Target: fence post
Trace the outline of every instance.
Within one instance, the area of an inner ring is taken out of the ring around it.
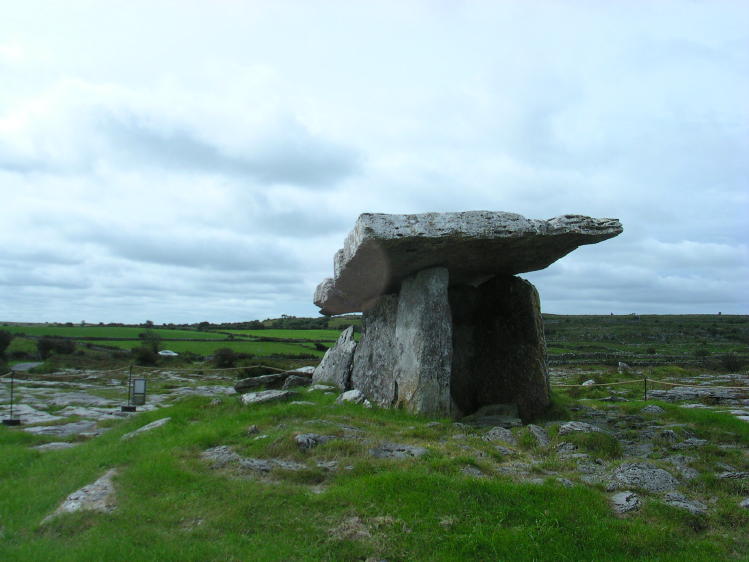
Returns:
[[[647,378],[646,376],[643,380],[644,384],[644,400],[647,401]]]

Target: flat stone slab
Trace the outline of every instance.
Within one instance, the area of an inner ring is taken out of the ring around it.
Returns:
[[[295,392],[284,390],[265,390],[267,391],[253,392],[241,395],[241,400],[244,405],[248,405],[264,403],[286,400],[297,394]]]
[[[152,430],[162,426],[169,422],[171,419],[171,417],[166,417],[154,421],[140,428],[126,434],[121,437],[121,440],[128,440],[138,435]]]
[[[599,219],[577,215],[566,215],[547,220],[527,219],[515,213],[484,211],[433,213],[411,215],[361,214],[334,259],[334,276],[322,282],[316,289],[314,301],[323,314],[338,314],[368,310],[380,295],[396,292],[403,279],[419,271],[435,267],[447,267],[451,284],[478,284],[495,275],[510,275],[543,269],[581,245],[597,243],[620,234],[623,228],[617,219],[605,218]]]
[[[74,492],[67,497],[55,512],[46,517],[41,523],[45,523],[58,515],[65,513],[71,513],[83,510],[87,510],[108,513],[113,511],[116,507],[115,489],[112,479],[116,473],[116,469],[111,469],[94,482]]]

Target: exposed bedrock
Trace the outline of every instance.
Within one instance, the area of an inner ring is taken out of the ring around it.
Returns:
[[[445,267],[450,271],[450,285],[478,284],[495,275],[510,275],[543,269],[581,245],[596,243],[617,235],[623,230],[618,220],[606,218],[599,219],[577,215],[566,215],[547,220],[527,219],[518,214],[503,212],[472,211],[410,215],[362,214],[334,259],[334,277],[322,282],[316,289],[314,301],[325,315],[369,310],[380,295],[398,292],[403,279],[422,270],[437,267]]]

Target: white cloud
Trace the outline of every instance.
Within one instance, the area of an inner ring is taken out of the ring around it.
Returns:
[[[181,3],[178,17],[169,2],[135,2],[104,8],[73,2],[27,2],[8,5],[0,24],[0,216],[0,283],[13,289],[14,299],[0,302],[0,319],[142,321],[238,320],[282,314],[315,314],[311,299],[315,284],[330,273],[333,255],[360,212],[414,212],[483,209],[514,211],[536,219],[571,213],[620,217],[626,232],[598,246],[582,248],[546,270],[528,275],[539,287],[545,308],[554,312],[746,312],[749,272],[746,217],[749,213],[748,162],[749,35],[744,28],[746,5],[681,1],[609,3],[569,2],[436,3],[430,2],[326,3]]]

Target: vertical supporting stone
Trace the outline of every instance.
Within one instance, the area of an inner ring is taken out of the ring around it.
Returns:
[[[320,363],[314,370],[312,379],[314,383],[329,383],[334,384],[342,390],[348,390],[350,387],[350,378],[353,358],[355,349],[357,344],[353,337],[353,326],[349,326],[340,335],[335,345],[327,350]]]
[[[550,402],[548,377],[545,359],[545,345],[538,293],[533,285],[527,281],[513,276],[497,276],[477,288],[467,287],[451,288],[450,302],[455,320],[453,343],[455,350],[451,382],[453,397],[461,410],[468,413],[486,405],[502,403],[516,403],[522,419],[528,420],[543,412]]]
[[[396,358],[395,330],[398,307],[398,294],[383,295],[372,308],[363,314],[362,336],[355,350],[351,378],[351,387],[359,390],[371,401],[383,407],[389,407],[395,404],[397,400],[394,373]]]
[[[420,271],[404,280],[399,295],[395,333],[396,349],[396,360],[394,377],[397,388],[397,404],[404,406],[412,412],[436,415],[451,415],[450,383],[452,355],[452,325],[448,294],[449,273],[446,268],[439,267]]]

